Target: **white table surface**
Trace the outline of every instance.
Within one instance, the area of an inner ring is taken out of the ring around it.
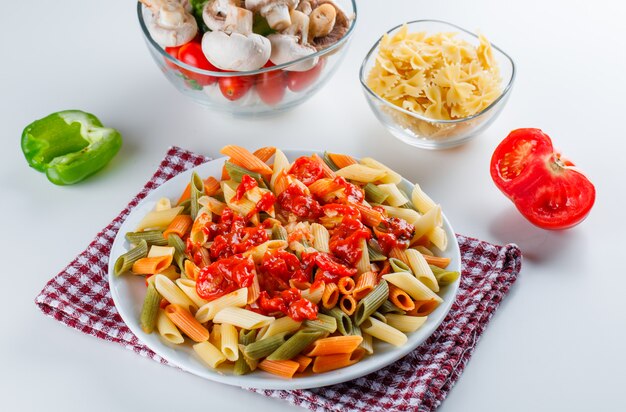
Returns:
[[[70,0],[3,2],[0,18],[0,154],[1,209],[4,226],[0,238],[3,261],[0,292],[4,315],[0,317],[0,397],[3,410],[101,411],[124,410],[228,410],[283,411],[299,409],[237,388],[207,381],[143,358],[123,348],[80,333],[42,315],[32,301],[43,286],[91,241],[92,237],[116,215],[149,178],[169,146],[173,144],[212,156],[227,142],[253,147],[269,144],[374,156],[423,186],[441,204],[457,232],[497,243],[517,242],[525,254],[521,275],[493,318],[461,378],[442,405],[440,411],[626,410],[623,370],[626,366],[626,272],[623,267],[625,184],[624,159],[626,140],[621,122],[625,115],[626,33],[624,5],[608,1],[399,1],[360,1],[360,20],[346,59],[328,86],[304,105],[279,117],[263,120],[243,120],[212,113],[188,100],[167,83],[152,61],[141,37],[133,1],[91,2]],[[511,100],[498,120],[477,140],[451,151],[431,152],[407,146],[393,138],[375,119],[362,96],[357,74],[362,57],[381,33],[406,19],[438,18],[481,31],[513,56],[519,68]],[[540,127],[550,134],[558,146],[590,176],[597,189],[596,205],[585,223],[567,232],[548,232],[529,225],[491,182],[487,167],[493,149],[511,128]],[[56,187],[26,165],[18,143],[23,126],[54,111],[75,108],[92,112],[124,134],[124,147],[106,170],[83,183],[69,187]]]

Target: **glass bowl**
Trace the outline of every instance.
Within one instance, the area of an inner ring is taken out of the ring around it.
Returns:
[[[253,71],[237,72],[218,72],[199,69],[184,63],[169,54],[157,43],[151,37],[146,24],[152,17],[150,11],[138,1],[137,6],[138,20],[147,46],[154,61],[165,76],[176,89],[196,102],[211,109],[236,115],[251,116],[273,114],[293,108],[309,99],[330,79],[339,66],[347,50],[357,19],[356,0],[335,0],[335,4],[351,19],[350,27],[346,33],[337,43],[306,57],[283,64]],[[239,99],[232,101],[223,96],[219,86],[219,82],[242,82],[251,86],[249,90]],[[268,94],[260,95],[257,91],[257,86],[264,78],[274,84],[280,76],[283,84],[286,84],[284,96]],[[289,69],[299,63],[308,62],[313,59],[318,59],[318,63],[307,72],[297,72]]]
[[[381,37],[373,46],[366,56],[361,66],[359,75],[365,96],[372,110],[379,120],[390,132],[393,136],[410,145],[427,149],[442,149],[454,147],[466,142],[483,131],[495,120],[507,101],[515,79],[515,65],[511,57],[492,43],[493,55],[498,64],[502,81],[502,92],[490,105],[477,114],[468,117],[450,120],[437,120],[406,110],[391,103],[379,96],[368,87],[366,79],[376,60]],[[456,25],[442,21],[434,20],[418,20],[406,23],[410,32],[425,32],[429,33],[444,32],[457,32],[457,39],[464,40],[476,47],[479,43],[479,39],[477,35]],[[386,32],[390,35],[394,34],[404,26],[399,25]]]

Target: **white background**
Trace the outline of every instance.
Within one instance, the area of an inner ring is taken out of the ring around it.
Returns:
[[[191,409],[276,411],[297,409],[278,401],[201,379],[138,356],[122,347],[86,336],[42,315],[32,301],[43,285],[77,255],[124,206],[152,174],[169,146],[174,144],[208,155],[214,155],[227,142],[255,148],[267,144],[374,156],[423,186],[442,206],[457,232],[498,243],[516,242],[525,253],[521,275],[489,325],[463,375],[441,407],[440,411],[626,410],[623,372],[626,365],[626,272],[624,268],[624,182],[626,67],[626,12],[621,2],[597,1],[360,1],[360,20],[345,62],[326,88],[301,107],[282,116],[264,120],[242,120],[211,113],[180,95],[163,77],[150,58],[139,29],[133,1],[33,1],[3,1],[0,16],[0,182],[2,226],[1,241],[0,394],[4,410],[90,411]],[[359,64],[372,43],[387,29],[408,19],[439,18],[482,32],[516,59],[519,74],[510,100],[499,119],[477,140],[454,150],[431,152],[409,147],[394,139],[374,118],[364,100],[357,77]],[[547,232],[529,225],[492,183],[488,171],[489,157],[497,144],[514,127],[540,127],[552,136],[557,146],[583,169],[596,185],[597,197],[593,212],[583,224],[567,232]],[[104,123],[120,130],[124,137],[124,149],[102,173],[74,187],[56,187],[27,165],[18,146],[22,128],[33,120],[59,110],[76,108],[97,114]]]

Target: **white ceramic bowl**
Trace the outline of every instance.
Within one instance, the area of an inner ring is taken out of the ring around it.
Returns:
[[[408,334],[408,342],[403,346],[398,348],[383,342],[376,342],[374,354],[349,367],[320,374],[305,375],[288,380],[259,370],[247,375],[237,376],[228,368],[214,370],[205,365],[195,354],[190,344],[172,345],[160,339],[158,333],[146,334],[141,330],[139,319],[146,288],[143,276],[115,276],[113,269],[116,258],[128,250],[129,245],[124,236],[126,232],[133,231],[145,214],[152,210],[159,199],[165,197],[176,200],[189,181],[194,170],[203,178],[211,175],[219,179],[226,158],[219,158],[182,173],[173,178],[151,192],[130,214],[121,227],[112,246],[109,262],[109,283],[113,300],[118,311],[124,321],[141,342],[172,364],[198,376],[211,380],[238,386],[265,389],[297,389],[319,387],[343,382],[357,378],[382,368],[405,356],[428,338],[441,323],[447,314],[456,296],[460,281],[443,288],[439,294],[443,298],[443,302],[428,318],[427,322],[416,332]],[[461,261],[459,248],[454,231],[444,215],[444,229],[448,237],[448,248],[442,255],[451,258],[450,270],[461,271]],[[312,155],[311,151],[291,150],[283,151],[291,161],[302,155]],[[405,179],[400,186],[409,193],[412,185]]]

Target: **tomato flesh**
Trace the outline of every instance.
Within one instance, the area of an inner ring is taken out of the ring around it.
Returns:
[[[212,71],[221,71],[210,63],[206,58],[202,50],[200,42],[196,41],[191,41],[179,47],[177,56],[180,61],[189,65],[203,70]],[[217,81],[214,76],[199,74],[192,71],[180,68],[180,71],[188,78],[197,82],[201,86],[205,86],[213,84]]]
[[[323,214],[321,205],[311,196],[306,194],[303,189],[296,183],[292,183],[278,196],[277,201],[281,208],[294,214],[302,218],[317,218]]]
[[[307,186],[309,186],[316,181],[323,177],[323,170],[321,165],[316,161],[308,157],[303,156],[295,160],[292,166],[289,171],[289,173],[295,176],[299,180]]]
[[[234,101],[238,100],[244,96],[249,91],[253,84],[253,80],[248,76],[236,76],[232,77],[220,77],[218,81],[219,87],[224,97],[225,97],[229,100]]]
[[[254,262],[251,257],[233,256],[233,257],[221,259],[205,267],[200,270],[196,284],[196,291],[202,299],[212,300],[217,298],[242,287],[248,287],[252,285],[255,273],[255,269]]]
[[[550,137],[538,129],[527,128],[514,130],[499,144],[492,157],[490,170],[493,181],[504,194],[511,199],[523,216],[536,226],[546,229],[567,229],[580,223],[589,213],[595,201],[595,187],[570,161],[563,159],[559,153],[555,152]]]

